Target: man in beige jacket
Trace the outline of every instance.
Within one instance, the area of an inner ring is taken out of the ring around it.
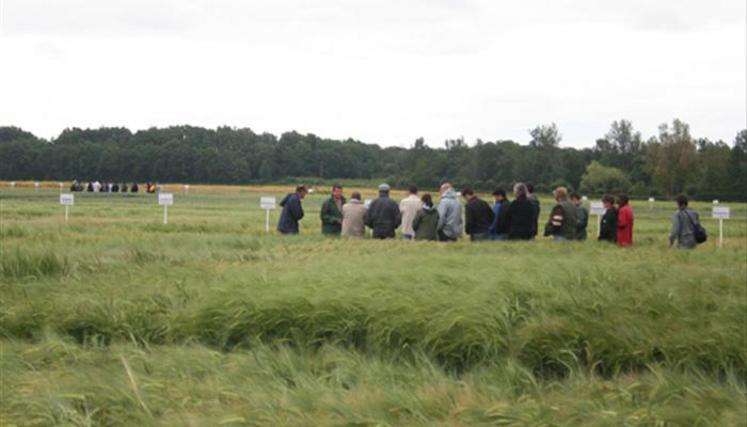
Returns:
[[[409,188],[409,195],[399,203],[399,207],[402,218],[402,235],[405,240],[413,240],[415,233],[412,226],[413,221],[417,213],[423,206],[422,202],[417,195],[418,191],[417,187],[412,184]]]
[[[351,200],[342,207],[342,236],[351,239],[362,239],[365,234],[365,228],[364,219],[367,208],[361,200],[361,194],[358,192],[353,192],[351,196]]]

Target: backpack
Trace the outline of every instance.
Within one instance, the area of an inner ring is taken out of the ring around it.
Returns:
[[[707,239],[707,234],[705,228],[698,221],[697,225],[692,219],[688,213],[685,210],[684,212],[691,224],[693,228],[693,233],[696,243],[699,244],[704,243]]]

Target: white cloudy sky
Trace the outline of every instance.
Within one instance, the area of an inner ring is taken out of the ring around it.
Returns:
[[[17,125],[49,139],[66,127],[126,126],[133,129],[180,124],[245,127],[278,134],[289,129],[334,138],[351,137],[378,144],[408,146],[420,135],[432,146],[440,146],[446,138],[528,140],[528,129],[539,123],[557,122],[567,146],[592,146],[615,119],[629,118],[646,137],[655,134],[658,124],[677,117],[691,124],[693,135],[732,141],[737,131],[747,126],[747,8],[745,0],[484,0],[348,0],[209,0],[0,0],[0,125]]]

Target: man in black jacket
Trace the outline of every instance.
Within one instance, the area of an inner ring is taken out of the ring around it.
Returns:
[[[298,222],[303,218],[304,214],[303,208],[300,201],[306,196],[307,190],[305,186],[300,186],[296,188],[295,193],[288,194],[280,203],[283,208],[278,224],[277,229],[280,233],[286,235],[299,233],[299,226]]]
[[[379,197],[372,201],[365,215],[365,224],[372,229],[372,238],[379,239],[394,238],[396,229],[401,223],[401,216],[398,204],[389,197],[390,188],[388,184],[381,184],[379,187]]]
[[[462,196],[466,199],[465,212],[465,232],[470,235],[471,241],[479,241],[488,240],[490,236],[489,232],[494,218],[494,214],[489,204],[475,195],[473,190],[469,188],[462,189]]]
[[[501,188],[497,188],[493,193],[495,204],[493,207],[494,219],[490,229],[490,234],[491,240],[498,240],[496,241],[508,240],[509,227],[508,216],[508,212],[510,204],[509,200],[507,198],[506,191]]]
[[[605,212],[601,220],[600,229],[600,233],[598,237],[598,241],[606,241],[612,243],[616,243],[617,231],[617,210],[614,205],[615,201],[614,196],[606,195],[601,199],[605,208]]]

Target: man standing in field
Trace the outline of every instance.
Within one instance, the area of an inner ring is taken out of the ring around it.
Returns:
[[[462,229],[461,206],[456,199],[456,195],[450,183],[443,183],[440,189],[441,197],[438,207],[439,219],[437,229],[439,241],[454,242],[462,235]]]
[[[396,229],[401,223],[401,215],[397,203],[389,198],[390,187],[385,182],[378,187],[379,193],[379,197],[372,201],[365,215],[365,224],[372,229],[372,236],[376,239],[381,239],[394,238]]]
[[[407,240],[412,240],[415,235],[412,224],[416,214],[423,206],[422,202],[418,196],[417,197],[418,191],[417,186],[411,185],[408,192],[408,196],[399,203],[399,208],[402,218],[402,237]]]
[[[351,200],[347,203],[343,205],[342,236],[353,239],[362,239],[365,234],[365,226],[364,221],[367,208],[361,200],[361,194],[358,192],[353,192],[351,196]]]
[[[700,228],[702,230],[698,213],[688,207],[688,198],[683,194],[676,196],[676,200],[678,207],[678,211],[672,216],[672,226],[669,240],[671,248],[677,240],[677,247],[681,249],[691,249],[696,247],[698,243],[696,239],[696,229]]]
[[[508,218],[509,202],[506,195],[506,191],[501,188],[497,188],[493,193],[495,204],[493,208],[494,218],[490,228],[490,232],[491,240],[508,240],[509,224]]]
[[[532,225],[531,238],[533,239],[537,236],[538,232],[538,224],[541,208],[539,199],[534,192],[534,187],[532,183],[527,183],[526,186],[528,192],[527,196],[527,200],[531,203],[533,210],[533,218]]]
[[[544,236],[553,236],[555,241],[570,241],[575,239],[577,222],[577,208],[568,200],[567,189],[564,187],[558,187],[552,192],[557,203],[553,208],[545,228]]]
[[[465,232],[470,235],[470,241],[481,241],[488,240],[490,236],[489,232],[495,216],[493,211],[488,203],[476,196],[471,188],[466,188],[462,190],[462,196],[466,199],[465,210]]]
[[[282,235],[299,234],[299,221],[304,217],[304,212],[300,201],[306,196],[307,190],[305,186],[297,186],[295,193],[288,194],[279,204],[283,207],[278,224],[277,229]]]
[[[576,240],[583,241],[587,240],[587,230],[589,214],[588,210],[583,206],[583,202],[582,198],[579,194],[574,192],[570,197],[572,204],[576,206],[577,219],[576,232]]]
[[[617,238],[617,210],[614,205],[615,201],[614,197],[610,195],[604,195],[602,199],[603,205],[605,209],[605,212],[601,220],[600,231],[598,238],[599,241],[606,241],[611,243],[615,243]]]
[[[346,202],[345,198],[343,196],[343,191],[342,186],[335,184],[332,188],[332,196],[322,204],[320,213],[322,234],[329,236],[340,236],[342,230],[343,206]]]

